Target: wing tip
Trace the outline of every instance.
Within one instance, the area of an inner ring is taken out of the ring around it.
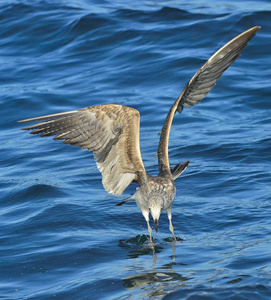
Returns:
[[[29,122],[33,119],[25,119],[21,120],[18,120],[17,123],[22,123]]]
[[[186,170],[189,165],[190,161],[186,161],[183,163],[177,164],[173,169],[172,167],[171,172],[173,180],[175,180]]]
[[[256,34],[261,28],[261,26],[255,26],[251,28],[240,34],[239,36],[250,35],[250,38],[249,36],[248,41],[253,38]]]
[[[251,30],[255,30],[255,32],[259,31],[261,28],[262,27],[258,25],[253,27],[252,26]]]

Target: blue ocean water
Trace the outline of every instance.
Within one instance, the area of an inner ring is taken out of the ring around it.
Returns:
[[[132,4],[128,1],[86,0],[55,1],[51,0],[1,1],[0,6],[0,70],[1,141],[0,222],[0,299],[271,299],[271,174],[270,167],[271,131],[270,102],[271,88],[271,6],[270,1],[170,1],[140,1]],[[157,174],[157,161],[154,157],[158,143],[158,135],[168,110],[188,81],[202,64],[221,46],[236,35],[255,25],[263,26],[236,62],[227,70],[213,90],[201,104],[175,117],[170,139],[169,153],[171,166],[190,159],[191,165],[176,182],[177,194],[173,209],[173,223],[179,241],[173,244],[166,214],[161,216],[159,233],[154,235],[156,245],[152,248],[148,242],[146,222],[134,202],[118,207],[114,205],[127,197],[136,189],[132,184],[121,197],[109,195],[104,190],[91,153],[44,138],[35,137],[21,131],[17,120],[53,113],[72,110],[98,104],[115,103],[131,106],[139,110],[141,115],[141,146],[143,159],[148,172],[153,175]]]

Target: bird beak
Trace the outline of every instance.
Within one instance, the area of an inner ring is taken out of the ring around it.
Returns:
[[[154,223],[155,223],[156,234],[157,232],[158,234],[158,219],[155,219]]]

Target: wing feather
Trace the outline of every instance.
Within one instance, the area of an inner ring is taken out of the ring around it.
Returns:
[[[173,118],[177,110],[180,114],[184,107],[192,107],[196,104],[200,103],[202,99],[206,96],[215,85],[218,80],[226,69],[240,56],[240,52],[248,45],[248,41],[254,37],[260,27],[256,26],[244,32],[236,37],[226,44],[215,53],[196,73],[188,83],[169,111],[161,132],[159,145],[158,148],[158,155],[159,169],[160,173],[166,173],[170,174],[170,169],[168,155],[168,148],[169,136]]]
[[[90,107],[84,109],[23,120],[19,122],[38,122],[38,124],[33,125],[23,128],[23,130],[32,130],[31,134],[41,134],[41,136],[55,136],[54,140],[64,140],[64,143],[79,146],[83,149],[87,149],[94,152],[94,155],[98,168],[102,174],[104,188],[110,193],[120,195],[132,181],[136,181],[140,184],[145,178],[146,174],[141,155],[139,144],[139,112],[132,108],[120,105],[111,104],[109,105],[102,105]]]

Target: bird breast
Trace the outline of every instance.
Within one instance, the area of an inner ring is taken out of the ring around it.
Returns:
[[[158,177],[154,177],[148,176],[148,179],[146,183],[140,186],[137,190],[135,194],[135,199],[137,204],[141,210],[145,210],[149,211],[150,207],[159,206],[163,210],[167,209],[171,207],[175,198],[176,192],[174,181],[169,178]]]

